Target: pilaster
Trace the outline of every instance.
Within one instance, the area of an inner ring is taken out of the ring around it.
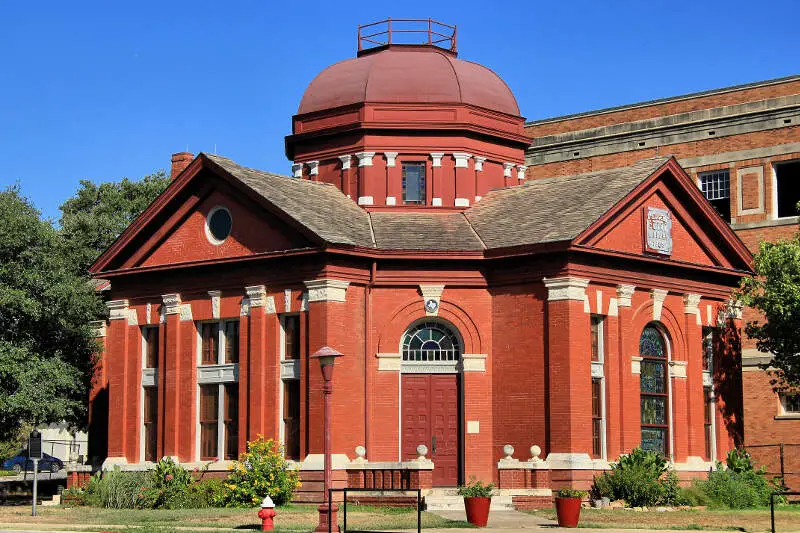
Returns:
[[[635,292],[635,285],[623,284],[617,286],[616,293],[618,319],[619,357],[617,370],[620,382],[619,389],[619,402],[626,407],[617,412],[620,422],[620,436],[619,453],[628,453],[640,444],[641,436],[640,403],[640,384],[638,343],[640,332],[634,331],[632,323],[633,318],[632,303]]]
[[[127,387],[129,350],[128,305],[128,300],[113,300],[106,303],[109,310],[109,324],[107,330],[106,344],[110,353],[115,355],[105,357],[104,362],[109,377],[108,394],[109,398],[108,443],[108,458],[116,464],[127,464],[127,444],[130,437],[126,429],[128,417],[137,415],[130,412],[130,403],[129,392]]]
[[[179,453],[179,438],[181,416],[190,416],[192,413],[181,413],[180,384],[178,377],[183,369],[181,353],[182,347],[181,323],[180,318],[181,298],[178,293],[162,295],[162,310],[164,314],[164,359],[163,372],[159,371],[160,377],[165,378],[159,381],[159,385],[163,384],[164,409],[160,414],[164,416],[163,428],[163,456],[177,457]]]
[[[270,411],[269,400],[267,396],[267,344],[265,307],[267,302],[267,291],[264,285],[245,286],[245,292],[249,301],[249,312],[247,328],[248,341],[247,348],[247,386],[250,396],[248,407],[250,411],[249,424],[247,428],[248,440],[254,440],[259,434],[266,435],[266,419]]]
[[[703,374],[702,363],[703,352],[702,339],[702,328],[699,309],[701,298],[700,294],[686,294],[683,296],[686,339],[687,343],[687,364],[685,368],[686,376],[685,382],[686,392],[686,402],[683,408],[687,414],[688,456],[705,457],[704,408]]]

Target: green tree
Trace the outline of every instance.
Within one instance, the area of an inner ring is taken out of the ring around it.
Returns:
[[[776,375],[772,385],[779,389],[789,386],[800,386],[800,313],[800,235],[796,235],[790,240],[783,240],[776,242],[762,242],[754,261],[755,277],[744,279],[739,294],[743,303],[759,311],[766,321],[756,320],[746,324],[745,331],[748,336],[756,340],[757,350],[770,353],[774,356],[768,366],[776,368]]]
[[[61,205],[62,216],[60,220],[61,233],[75,255],[75,266],[82,271],[87,269],[114,241],[130,224],[167,186],[171,180],[163,170],[135,182],[126,178],[118,182],[106,182],[98,185],[83,179],[76,193]]]
[[[97,349],[89,323],[104,315],[104,306],[88,283],[88,275],[80,275],[74,267],[72,254],[58,232],[20,192],[17,186],[0,191],[0,441],[14,440],[23,425],[65,421],[74,426],[83,426],[86,419],[88,395],[93,374],[93,355]]]

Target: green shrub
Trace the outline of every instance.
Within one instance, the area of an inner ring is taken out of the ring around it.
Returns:
[[[560,498],[581,498],[587,497],[589,493],[587,491],[568,488],[562,488],[557,491],[556,496]]]
[[[691,486],[680,489],[679,495],[675,503],[679,505],[696,506],[708,506],[712,503],[710,499],[699,484],[700,482],[696,480],[692,484]]]
[[[245,507],[259,505],[265,496],[269,495],[277,506],[290,502],[293,493],[300,485],[299,474],[294,470],[289,470],[281,446],[271,439],[265,440],[259,435],[256,441],[247,442],[247,453],[242,454],[239,461],[234,462],[227,480],[225,486],[229,491],[226,504],[233,507]]]
[[[462,486],[458,487],[457,492],[460,495],[464,497],[491,497],[494,487],[494,483],[484,484],[482,481],[478,480],[473,475],[468,483]]]
[[[707,480],[697,482],[697,486],[709,497],[712,506],[739,509],[769,505],[770,495],[781,488],[766,479],[764,466],[757,470],[753,466],[751,456],[743,449],[733,449],[728,454],[725,468],[719,461],[710,473]]]
[[[164,458],[157,464],[155,469],[149,472],[150,486],[142,486],[137,496],[137,507],[152,509],[173,509],[190,508],[195,506],[195,498],[190,488],[194,483],[189,471],[177,464],[170,458]]]
[[[86,497],[85,501],[89,505],[117,509],[131,509],[137,507],[140,492],[150,488],[152,481],[149,472],[121,472],[118,466],[113,471],[99,472],[91,478],[84,492]]]
[[[189,493],[187,501],[192,508],[224,507],[230,498],[230,490],[225,486],[225,482],[221,479],[208,478],[200,480],[193,483],[189,488]]]
[[[620,457],[619,461],[611,465],[611,472],[605,472],[599,476],[595,476],[592,489],[593,497],[608,497],[613,500],[623,500],[631,507],[662,505],[672,505],[678,497],[680,492],[677,475],[669,470],[666,460],[657,453],[636,448],[628,455]]]

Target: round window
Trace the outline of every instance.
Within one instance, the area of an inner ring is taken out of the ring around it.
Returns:
[[[230,235],[232,227],[232,218],[229,211],[223,207],[215,207],[209,214],[207,218],[206,228],[209,239],[216,244],[220,244]]]

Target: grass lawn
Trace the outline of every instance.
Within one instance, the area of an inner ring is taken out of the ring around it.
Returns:
[[[766,508],[749,510],[691,510],[667,512],[618,510],[582,509],[579,527],[590,528],[652,529],[699,529],[728,530],[752,532],[770,531],[770,509]],[[776,507],[776,533],[800,532],[800,504]],[[530,511],[536,515],[555,520],[555,510]]]
[[[103,530],[92,525],[145,526],[145,531],[136,531],[142,533],[174,531],[175,527],[193,527],[235,529],[260,529],[261,522],[257,515],[257,509],[216,509],[158,510],[117,510],[87,507],[41,507],[37,508],[38,518],[30,517],[30,507],[0,507],[0,523],[14,523],[16,528],[28,528],[47,529],[49,524],[70,525],[72,529],[89,530]],[[416,511],[411,508],[380,508],[348,504],[348,529],[396,530],[396,529],[416,529]],[[276,509],[276,531],[312,531],[318,520],[317,508],[313,505],[290,505]],[[465,522],[448,520],[423,511],[422,524],[424,528],[470,527]],[[343,518],[340,507],[339,523]]]
[[[0,477],[9,476],[15,476],[18,474],[12,470],[4,470],[0,469]]]

